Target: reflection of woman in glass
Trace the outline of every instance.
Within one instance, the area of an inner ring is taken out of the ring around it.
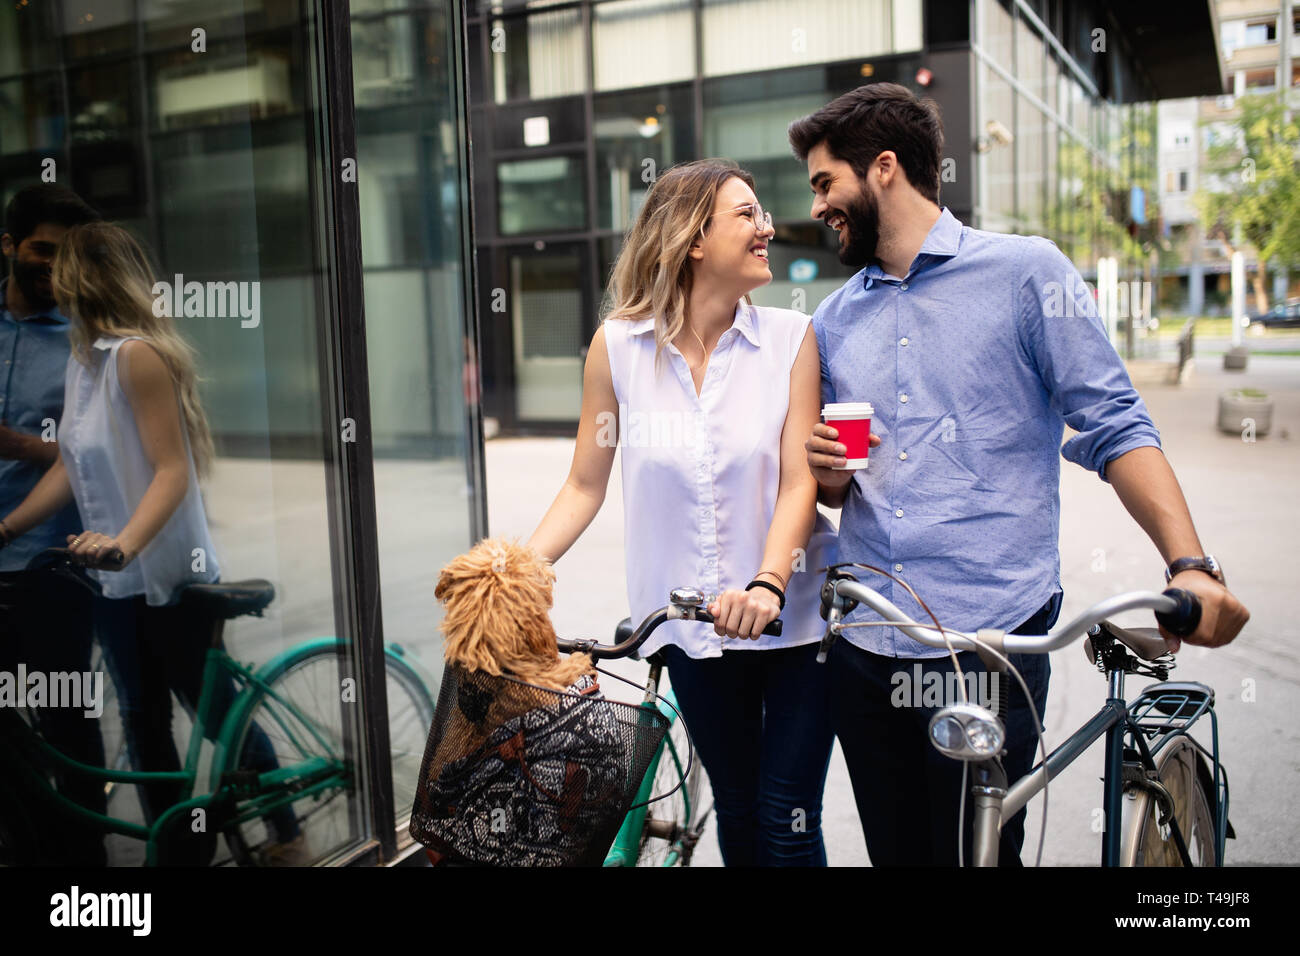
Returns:
[[[832,745],[824,668],[814,662],[822,627],[817,611],[817,569],[834,537],[815,509],[816,484],[807,468],[803,437],[817,420],[820,391],[818,349],[806,314],[748,304],[748,293],[772,280],[766,253],[773,231],[747,172],[718,161],[698,161],[663,172],[649,193],[614,268],[610,291],[612,310],[592,341],[586,364],[581,417],[571,474],[529,543],[550,560],[562,556],[594,518],[604,498],[616,447],[621,447],[629,598],[634,623],[667,602],[670,588],[691,584],[719,594],[710,606],[718,625],[680,623],[664,626],[642,647],[645,655],[662,645],[672,685],[713,786],[722,854],[727,865],[826,865],[820,826],[822,792]],[[785,624],[781,638],[760,634],[779,613]]]
[[[66,370],[64,411],[58,430],[60,457],[17,509],[3,519],[15,537],[75,499],[86,529],[68,538],[73,557],[99,580],[104,598],[96,606],[96,628],[117,685],[125,739],[136,770],[173,771],[180,767],[172,736],[170,687],[192,711],[199,700],[208,634],[202,622],[193,620],[179,600],[186,585],[218,581],[219,574],[197,481],[213,458],[212,440],[198,394],[194,355],[169,316],[154,307],[152,270],[143,250],[126,230],[108,223],[90,223],[69,230],[51,267],[54,294],[63,312],[72,318],[72,352]],[[141,802],[150,823],[182,797],[180,784],[160,783],[141,786]],[[215,689],[218,715],[226,711],[233,694],[233,681],[226,676]],[[275,766],[269,743],[258,729],[250,745],[268,768]],[[276,822],[277,838],[286,842],[298,835],[290,810]]]

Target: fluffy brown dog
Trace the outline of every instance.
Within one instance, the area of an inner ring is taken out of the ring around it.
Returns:
[[[440,628],[445,636],[444,656],[448,664],[499,676],[504,673],[528,683],[563,691],[584,675],[596,674],[590,657],[584,653],[561,657],[557,650],[556,635],[549,616],[555,575],[549,563],[533,550],[511,540],[485,539],[449,563],[442,571],[434,595],[445,603],[447,613]]]

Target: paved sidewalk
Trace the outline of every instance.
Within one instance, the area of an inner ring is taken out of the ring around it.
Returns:
[[[1197,359],[1195,374],[1182,386],[1146,386],[1142,391],[1191,506],[1203,544],[1224,562],[1231,585],[1253,613],[1247,632],[1230,647],[1213,651],[1185,647],[1173,678],[1210,682],[1217,689],[1221,742],[1232,787],[1231,817],[1239,838],[1228,845],[1228,863],[1300,863],[1300,833],[1290,824],[1287,807],[1300,780],[1300,729],[1287,719],[1300,705],[1300,620],[1291,607],[1296,570],[1289,546],[1300,537],[1300,442],[1300,358],[1256,356],[1245,373],[1223,373],[1218,357]],[[1160,558],[1110,489],[1095,476],[1063,461],[1061,545],[1065,619],[1107,595],[1162,585]],[[614,624],[626,614],[621,490],[616,460],[606,502],[586,534],[558,564],[553,621],[561,635],[608,638]],[[571,439],[499,439],[487,443],[487,476],[491,534],[528,537],[566,478],[572,453]],[[1044,863],[1093,865],[1100,857],[1100,833],[1093,831],[1100,800],[1101,749],[1098,745],[1052,784]],[[1076,647],[1052,655],[1053,675],[1046,722],[1049,749],[1102,705],[1105,684]],[[837,745],[826,788],[824,825],[831,865],[862,865],[868,862],[847,775]],[[1215,431],[1217,393],[1240,385],[1266,389],[1276,398],[1273,433],[1253,443]],[[1033,861],[1042,799],[1030,803],[1026,858]],[[721,864],[714,832],[709,830],[697,855],[697,865]],[[645,665],[627,662],[621,669],[634,677]],[[611,696],[628,697],[612,686]]]

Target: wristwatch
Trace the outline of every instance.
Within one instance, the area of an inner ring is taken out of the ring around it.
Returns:
[[[1172,578],[1183,571],[1190,570],[1200,570],[1212,576],[1222,585],[1226,586],[1226,580],[1220,564],[1211,554],[1198,557],[1185,557],[1175,560],[1166,568],[1165,573],[1166,583],[1170,582]]]

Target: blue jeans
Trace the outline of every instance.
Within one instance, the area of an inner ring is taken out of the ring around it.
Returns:
[[[926,696],[909,693],[919,666],[924,683],[947,688],[953,667],[950,657],[919,660],[887,657],[863,651],[841,638],[833,645],[827,664],[831,672],[831,700],[834,724],[847,763],[869,855],[874,866],[915,865],[956,866],[958,861],[956,832],[961,797],[962,763],[940,754],[928,741],[927,724],[938,709]],[[1033,768],[1038,743],[1031,712],[1018,683],[1012,677],[1006,724],[1007,742],[1003,763],[1010,784]],[[1010,654],[1010,661],[1023,675],[1040,717],[1044,721],[1050,667],[1048,655]],[[1026,813],[1023,808],[1003,827],[999,850],[999,865],[1019,867]],[[1060,613],[1061,592],[1013,633],[1046,634]],[[969,865],[973,854],[970,836],[974,800],[966,793],[963,858]],[[964,672],[980,675],[986,670],[974,651],[957,654]],[[945,690],[942,703],[954,703]]]
[[[822,796],[833,740],[828,703],[828,668],[815,662],[816,643],[795,648],[725,651],[720,658],[692,659],[673,644],[662,649],[678,704],[713,789],[720,847],[725,865],[826,866],[826,857],[821,831]]]

